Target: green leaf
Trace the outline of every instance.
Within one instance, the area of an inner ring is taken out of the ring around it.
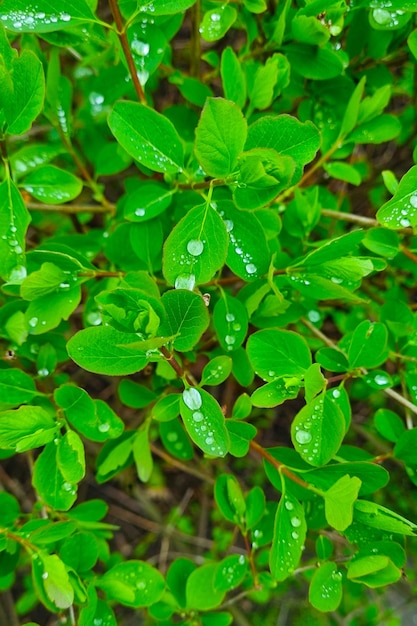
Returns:
[[[58,466],[65,480],[71,483],[79,483],[85,475],[85,459],[84,446],[81,439],[77,433],[69,429],[60,440],[59,438],[57,449],[57,460]]]
[[[83,184],[81,180],[72,174],[64,170],[52,165],[44,165],[29,173],[19,185],[39,201],[52,204],[60,204],[68,202],[78,197],[82,190]]]
[[[194,449],[187,434],[181,421],[175,417],[169,421],[160,423],[159,430],[161,440],[168,453],[183,461],[188,461],[194,458]],[[178,415],[180,409],[178,401]]]
[[[363,240],[362,244],[373,253],[380,255],[388,259],[393,259],[399,252],[399,235],[394,231],[390,231],[380,227],[367,230],[365,237]]]
[[[341,602],[343,593],[342,584],[342,574],[338,569],[336,564],[331,562],[325,562],[316,570],[310,584],[309,591],[309,601],[317,610],[325,612],[336,611]]]
[[[246,78],[240,62],[233,49],[229,46],[223,50],[221,61],[221,75],[224,94],[226,99],[235,103],[238,107],[243,108],[246,101],[246,96],[247,92],[246,85]]]
[[[257,407],[266,408],[270,408],[281,405],[287,400],[292,399],[297,397],[299,392],[301,382],[293,379],[288,383],[285,377],[280,377],[256,389],[251,396],[252,404]]]
[[[141,0],[140,5],[140,12],[154,16],[176,14],[184,11],[192,6],[197,0]]]
[[[228,474],[222,474],[217,477],[215,484],[214,493],[216,502],[223,516],[229,521],[240,526],[244,525],[246,509],[245,499],[239,484],[234,475]]]
[[[133,441],[132,450],[139,478],[143,482],[147,482],[151,475],[153,467],[153,462],[149,440],[149,429],[150,423],[146,422],[138,431]]]
[[[396,138],[401,133],[401,124],[397,117],[388,114],[384,114],[359,126],[348,136],[347,141],[362,144],[378,144],[386,142]]]
[[[283,90],[289,83],[290,66],[286,57],[278,52],[269,57],[264,65],[259,66],[254,76],[253,83],[250,87],[249,92],[251,110],[254,109],[264,110],[270,107],[275,96]]]
[[[74,26],[86,21],[95,21],[95,17],[91,11],[89,4],[86,0],[66,0],[65,6],[58,10],[54,0],[4,0],[1,6],[0,17],[5,28],[14,32],[30,32],[41,33],[58,30]]]
[[[385,361],[388,355],[387,342],[388,336],[385,324],[363,320],[355,330],[349,347],[348,356],[349,364],[351,368],[360,367],[370,368],[380,365]]]
[[[204,367],[201,378],[200,386],[217,386],[226,380],[230,375],[232,368],[232,358],[225,356],[219,356],[214,358]]]
[[[115,105],[108,119],[109,127],[120,144],[133,158],[153,171],[167,173],[176,173],[181,172],[184,166],[184,156],[182,143],[173,125],[166,117],[150,108],[139,103],[124,101],[119,101]]]
[[[417,461],[415,453],[417,442],[417,428],[413,428],[404,432],[405,426],[401,423],[400,427],[399,418],[396,419],[394,427],[392,415],[390,416],[391,428],[395,428],[395,432],[394,436],[398,437],[394,450],[394,456],[404,462],[407,466],[412,467],[417,466]],[[385,414],[388,412],[386,409]]]
[[[204,390],[194,387],[184,390],[180,403],[181,416],[189,436],[202,451],[212,457],[225,456],[228,450],[229,444],[229,437],[225,424],[225,420],[219,404],[209,393]]]
[[[132,344],[137,337],[133,334],[120,332],[109,326],[99,326],[85,329],[79,332],[70,339],[67,345],[68,354],[79,366],[90,372],[111,375],[123,375],[135,373],[143,369],[146,365],[148,360],[144,353],[130,348],[128,344]]]
[[[248,563],[247,558],[243,555],[230,555],[222,560],[217,566],[217,570],[214,579],[214,588],[219,591],[228,591],[237,587],[238,587],[244,578],[248,570]]]
[[[167,317],[165,321],[161,326],[159,332],[163,335],[174,336],[173,346],[176,350],[184,352],[191,350],[201,337],[202,333],[206,330],[209,324],[209,318],[207,309],[201,296],[186,290],[180,289],[166,291],[162,297],[162,301],[167,313]]]
[[[269,116],[262,117],[249,127],[248,134],[248,138],[245,146],[245,150],[262,147],[263,148],[272,148],[282,155],[289,156],[294,160],[296,167],[291,183],[293,184],[299,180],[303,171],[304,165],[312,160],[318,151],[320,144],[320,138],[319,133],[315,126],[309,121],[304,123],[289,115],[280,115],[275,117]]]
[[[77,485],[66,480],[59,468],[57,460],[57,445],[52,441],[45,446],[45,448],[37,458],[34,467],[32,481],[34,487],[42,500],[49,506],[58,511],[66,511],[71,508],[77,497]]]
[[[300,560],[304,544],[307,529],[303,507],[291,494],[287,493],[282,495],[276,513],[274,527],[274,532],[272,546],[269,557],[269,563],[272,574],[277,581],[282,581],[289,577],[298,565]]]
[[[246,497],[246,527],[249,529],[256,525],[260,521],[264,514],[265,510],[266,502],[265,495],[261,487],[255,485],[249,492]]]
[[[238,155],[242,152],[247,137],[247,123],[241,111],[233,102],[220,98],[208,98],[204,107],[196,130],[195,149],[196,155],[205,173],[210,176],[222,178],[235,171]]]
[[[172,197],[175,192],[167,188],[160,184],[152,182],[153,183],[143,183],[136,189],[126,197],[125,202],[123,202],[124,216],[127,220],[135,222],[141,222],[150,220],[162,213],[169,207],[172,201]]]
[[[65,287],[61,287],[64,283],[60,283],[58,291],[54,292],[38,297],[30,303],[25,314],[28,330],[31,335],[39,335],[57,327],[61,323],[62,319],[68,319],[71,314],[77,307],[81,299],[81,290],[80,285],[68,290],[68,283],[65,282]]]
[[[290,64],[293,73],[298,74],[304,78],[320,81],[333,79],[341,75],[344,69],[344,65],[343,58],[333,48],[329,41],[328,43],[321,47],[300,43],[292,43],[285,46],[285,52]]]
[[[323,165],[326,172],[332,177],[349,183],[353,185],[357,186],[361,184],[362,180],[361,176],[359,172],[354,166],[344,162],[340,161],[333,161]]]
[[[104,591],[109,599],[119,602],[124,605],[134,608],[146,607],[152,605],[160,599],[164,591],[165,586],[165,582],[161,573],[149,564],[145,562],[137,560],[131,560],[126,562],[118,563],[97,580],[97,586]]]
[[[66,417],[73,427],[89,439],[93,441],[102,442],[110,438],[117,438],[123,433],[124,425],[122,421],[104,401],[100,400],[92,400],[85,390],[71,384],[67,384],[59,387],[54,393],[54,400],[64,412]]]
[[[401,439],[403,435],[408,434],[404,439],[408,438],[412,439],[413,430],[407,431],[404,422],[399,416],[399,415],[388,409],[378,409],[374,416],[375,427],[382,436],[389,441],[396,443]],[[415,442],[411,442],[410,451],[412,450],[414,455],[417,438]],[[397,446],[394,450],[394,454],[396,454]],[[410,460],[415,457],[410,456]],[[401,446],[397,449],[401,450]]]
[[[23,451],[43,445],[54,438],[57,427],[55,420],[42,408],[37,406],[23,406],[14,410],[9,410],[0,412],[0,448],[19,450]]]
[[[175,418],[179,415],[180,411],[180,394],[169,394],[158,399],[152,409],[152,417],[156,420],[160,422],[166,422],[171,420]]]
[[[227,252],[227,231],[222,219],[216,210],[209,204],[204,204],[191,209],[175,226],[165,242],[163,253],[163,273],[169,284],[175,285],[177,289],[186,288],[192,290],[195,284],[199,285],[212,279],[214,274],[222,267],[225,261]]]
[[[236,20],[237,14],[236,9],[228,4],[223,4],[214,9],[205,12],[199,30],[201,37],[206,41],[210,42],[219,40],[224,36]]]
[[[314,399],[314,397],[325,389],[327,382],[321,371],[321,369],[318,363],[315,363],[309,367],[304,376],[305,396],[305,400],[307,404]]]
[[[237,209],[232,202],[226,201],[222,201],[217,203],[219,213],[223,219],[229,238],[229,242],[227,254],[226,263],[231,270],[238,276],[246,281],[252,281],[266,273],[268,269],[270,261],[270,256],[263,228],[256,215]]]
[[[42,395],[37,391],[33,378],[18,368],[0,369],[0,410],[13,408],[23,404],[29,403],[36,395]]]
[[[342,121],[339,136],[344,137],[350,133],[355,127],[357,123],[360,104],[363,94],[366,80],[366,76],[363,76],[355,88],[347,104]]]
[[[73,604],[74,598],[74,591],[70,583],[68,573],[62,560],[56,555],[50,555],[39,553],[42,571],[41,580],[37,583],[43,585],[45,592],[49,599],[57,609],[67,609]],[[36,559],[36,555],[34,555],[33,559]]]
[[[340,448],[345,432],[345,422],[340,409],[323,393],[300,410],[291,424],[291,438],[295,448],[305,462],[315,466],[319,466],[327,464]]]
[[[225,292],[222,292],[221,297],[215,305],[213,313],[213,323],[220,344],[224,350],[231,352],[241,346],[247,335],[248,323],[248,317],[246,309],[242,303]]]
[[[21,195],[14,183],[8,178],[0,184],[0,276],[7,281],[20,283],[26,276],[26,266],[24,252],[26,231],[31,219],[28,211],[24,203]]]
[[[417,530],[417,525],[409,520],[397,514],[393,511],[373,502],[362,500],[357,500],[354,505],[354,520],[363,524],[379,530],[410,536],[415,535]]]
[[[78,532],[64,540],[60,550],[60,555],[65,564],[79,572],[87,572],[93,568],[97,561],[99,554],[98,543],[92,532]]]
[[[187,603],[186,596],[186,582],[192,572],[196,569],[196,565],[189,559],[180,557],[171,563],[167,573],[167,583],[169,588],[180,607],[185,608]]]
[[[250,441],[257,435],[257,430],[254,425],[235,419],[227,419],[226,425],[230,440],[229,453],[233,456],[241,458],[247,455],[250,447]]]
[[[148,388],[133,381],[128,379],[124,379],[120,381],[118,389],[119,396],[122,403],[132,408],[139,409],[146,407],[158,398],[157,394],[152,391]]]
[[[309,368],[311,364],[311,353],[305,340],[295,332],[275,329],[258,331],[251,335],[247,343],[247,350],[250,361],[256,373],[264,380],[269,382],[283,376],[293,376],[300,377],[304,375],[305,370]]]
[[[42,109],[44,97],[45,82],[42,64],[36,55],[30,50],[24,50],[20,56],[15,56],[6,66],[6,74],[1,75],[0,82],[1,87],[0,96],[0,107],[5,123],[5,131],[10,135],[19,135],[27,132]],[[4,2],[0,11],[0,19],[4,19]],[[0,34],[1,39],[5,36],[3,29]]]
[[[395,229],[399,229],[412,226],[413,227],[417,225],[417,165],[411,168],[401,179],[397,190],[392,199],[382,205],[378,211],[376,216],[379,223],[388,228]]]
[[[215,583],[218,565],[217,563],[208,563],[199,567],[192,571],[187,579],[186,586],[187,607],[193,609],[201,611],[207,611],[215,608],[221,604],[225,595],[225,591],[216,588]]]
[[[48,263],[43,263],[40,269],[31,273],[28,277],[23,280],[20,290],[20,293],[23,299],[31,301],[58,290],[61,284],[67,285],[68,275],[60,268],[52,263],[46,262]]]
[[[325,513],[327,522],[334,528],[339,531],[343,531],[353,522],[353,506],[358,496],[359,490],[361,486],[361,481],[356,477],[352,477],[345,475],[339,479],[324,493],[325,507]]]

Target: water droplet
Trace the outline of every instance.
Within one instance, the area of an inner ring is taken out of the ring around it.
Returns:
[[[227,232],[231,232],[233,230],[234,226],[234,225],[233,221],[229,220],[224,220],[224,222]]]
[[[38,375],[44,377],[48,376],[50,372],[49,371],[47,368],[42,368],[38,370]]]
[[[236,337],[231,335],[226,335],[225,338],[225,343],[229,345],[230,346],[234,344],[236,340]]]
[[[380,374],[376,374],[374,377],[374,382],[378,385],[385,385],[389,384],[389,380],[386,375]]]
[[[287,510],[289,510],[289,511],[294,509],[294,507],[293,503],[286,499],[284,505]]]
[[[38,318],[36,317],[32,317],[28,322],[29,326],[33,328],[35,328],[36,327],[38,323]]]
[[[214,438],[212,437],[207,437],[205,440],[206,444],[209,445],[213,444],[214,442]]]
[[[109,431],[110,429],[110,424],[108,423],[100,423],[98,427],[99,432],[104,433]]]
[[[174,431],[167,433],[167,439],[169,442],[173,442],[177,441],[178,437],[178,434]]]
[[[227,313],[226,316],[226,321],[231,322],[233,322],[235,320],[235,316],[231,313]]]
[[[296,432],[295,437],[296,441],[300,444],[305,444],[309,443],[312,439],[312,435],[308,432],[303,430],[300,430]]]
[[[312,322],[315,323],[320,321],[320,314],[318,311],[314,310],[310,310],[307,314],[308,319]]]
[[[73,488],[72,484],[68,482],[64,482],[62,486],[63,490],[69,492],[73,489]]]
[[[193,256],[200,256],[202,253],[204,249],[204,245],[202,241],[200,240],[190,240],[187,244],[187,251]]]
[[[195,283],[195,276],[192,274],[182,274],[177,277],[175,281],[175,285],[174,285],[176,289],[185,289],[191,291],[194,289]]]
[[[135,215],[141,217],[145,215],[145,209],[143,208],[137,208],[135,211]]]
[[[252,263],[250,263],[246,265],[246,270],[248,274],[253,274],[257,272],[257,267]]]
[[[341,393],[339,389],[333,389],[331,393],[332,393],[333,398],[339,398],[341,395]]]
[[[131,47],[134,52],[140,56],[146,56],[149,54],[150,50],[150,46],[148,43],[140,41],[141,40],[135,40],[131,42]]]
[[[295,528],[300,527],[301,525],[301,519],[295,516],[290,519],[290,521],[291,525]]]
[[[204,415],[201,412],[197,411],[193,413],[193,420],[196,422],[200,422],[204,419]],[[202,428],[203,430],[203,427]]]
[[[86,320],[89,324],[94,326],[99,325],[102,323],[102,318],[100,312],[96,311],[92,311],[87,314],[86,319]]]
[[[197,411],[202,405],[202,400],[200,392],[195,388],[191,388],[184,390],[182,396],[183,396],[183,400],[187,407],[192,410]]]
[[[49,573],[48,572],[44,572],[42,575],[42,577],[44,580],[48,579],[49,575]]]
[[[8,277],[8,282],[13,283],[19,283],[23,281],[26,277],[27,276],[27,272],[26,267],[22,266],[23,265],[18,265],[12,269]]]
[[[332,579],[336,581],[340,581],[341,580],[343,576],[341,572],[339,571],[332,573]]]
[[[292,531],[291,535],[294,540],[295,538],[295,540],[299,538],[299,534],[295,531]]]

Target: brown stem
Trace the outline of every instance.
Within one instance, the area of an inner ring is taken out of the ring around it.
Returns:
[[[177,361],[173,353],[172,355],[165,346],[161,346],[160,350],[166,359],[168,363],[176,373],[179,378],[183,378],[185,376],[187,383],[193,386],[196,384],[194,380],[192,380]]]
[[[258,578],[258,574],[254,561],[252,547],[250,544],[247,534],[244,534],[243,536],[248,558],[254,581],[254,588],[258,588],[259,584]]]
[[[190,475],[194,476],[199,479],[206,483],[214,484],[214,480],[207,474],[201,472],[197,469],[184,464],[169,455],[159,448],[153,444],[149,444],[153,453],[161,458],[165,461],[170,465]]]
[[[290,470],[282,463],[276,459],[270,454],[261,446],[256,442],[252,440],[250,443],[250,447],[274,466],[278,470],[292,481],[306,489],[311,490],[311,485],[295,474]]]
[[[136,68],[126,33],[124,29],[122,17],[119,9],[117,0],[109,0],[109,4],[117,30],[117,35],[120,41],[123,51],[138,99],[142,104],[147,105],[146,98],[141,84],[138,77]]]

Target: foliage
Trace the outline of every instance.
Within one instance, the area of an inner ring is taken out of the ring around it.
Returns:
[[[382,592],[391,583],[408,599],[416,560],[416,503],[417,328],[415,310],[417,195],[415,84],[417,50],[416,3],[408,0],[311,0],[216,2],[212,0],[108,0],[67,0],[58,11],[49,0],[3,0],[0,6],[0,146],[2,159],[0,193],[0,333],[3,358],[0,364],[0,582],[0,622],[122,626],[128,623],[209,625],[281,623],[304,624],[399,624],[400,617]]]

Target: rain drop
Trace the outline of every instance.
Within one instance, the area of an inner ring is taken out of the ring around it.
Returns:
[[[145,209],[143,208],[137,208],[135,211],[135,215],[139,217],[143,217],[145,214]]]
[[[248,274],[253,274],[257,272],[257,267],[252,263],[250,263],[246,265],[246,270]]]

